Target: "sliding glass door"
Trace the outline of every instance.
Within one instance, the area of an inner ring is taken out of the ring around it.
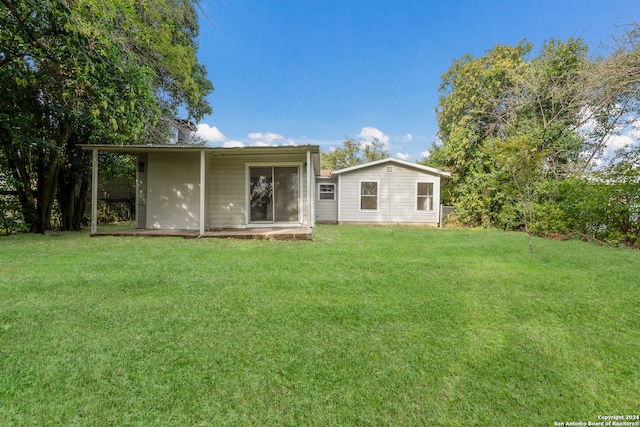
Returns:
[[[297,166],[273,166],[267,167],[261,166],[255,167],[249,166],[250,222],[278,222],[291,223],[299,221],[299,170]]]

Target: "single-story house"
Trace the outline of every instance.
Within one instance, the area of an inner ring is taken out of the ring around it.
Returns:
[[[433,168],[390,157],[385,159],[333,171],[323,171],[316,177],[317,189],[316,218],[318,222],[349,224],[405,224],[438,226],[440,219],[440,182],[442,177],[451,174]]]
[[[316,221],[344,223],[413,223],[437,225],[439,220],[439,199],[440,177],[448,174],[435,169],[392,158],[331,172],[328,176],[322,176],[320,169],[320,151],[318,145],[228,148],[181,144],[116,146],[108,145],[82,145],[84,149],[91,150],[93,156],[92,187],[91,232],[96,233],[97,213],[98,153],[103,152],[137,155],[136,188],[136,228],[148,230],[193,230],[202,235],[211,230],[285,227],[306,229],[306,234],[310,235]]]

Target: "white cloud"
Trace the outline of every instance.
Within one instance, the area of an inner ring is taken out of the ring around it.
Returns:
[[[607,139],[606,143],[607,149],[612,150],[616,150],[626,148],[634,144],[634,139],[627,135],[613,135]]]
[[[425,151],[420,152],[420,154],[422,157],[423,158],[428,158],[430,156],[431,152],[429,150],[425,150]]]
[[[599,167],[603,166],[604,163],[603,163],[602,159],[596,157],[591,159],[589,163],[591,167],[599,168]],[[580,156],[583,161],[587,161],[590,157],[591,153],[585,151],[580,153]]]
[[[256,143],[251,144],[251,146],[258,147],[266,147],[277,146],[277,144],[272,144],[261,141],[254,142]]]
[[[297,146],[296,142],[292,139],[288,139],[285,143],[281,144],[284,146]]]
[[[267,144],[267,145],[271,145],[275,141],[285,139],[282,135],[275,133],[271,133],[255,132],[250,134],[249,132],[248,137],[253,140],[258,140]]]
[[[409,133],[408,133],[403,137],[402,141],[405,142],[409,142],[413,140],[413,136]]]
[[[385,134],[377,128],[371,127],[363,127],[361,133],[357,137],[361,138],[361,142],[365,145],[371,144],[375,140],[379,141],[387,150],[389,145],[389,136]]]
[[[394,156],[396,157],[403,160],[407,160],[411,159],[411,155],[407,153],[403,153],[399,152]]]
[[[241,148],[245,146],[245,144],[240,141],[234,140],[230,140],[232,141],[226,141],[223,143],[223,147],[228,148]]]
[[[215,143],[224,141],[226,137],[222,132],[220,132],[216,126],[210,126],[206,123],[202,123],[197,126],[197,135],[206,141]]]

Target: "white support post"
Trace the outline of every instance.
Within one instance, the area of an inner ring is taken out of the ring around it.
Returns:
[[[341,199],[342,187],[341,182],[342,174],[338,174],[338,181],[337,188],[338,196],[337,200],[338,206],[338,213],[337,211],[338,216],[337,219],[339,224],[341,221],[342,216],[341,215],[341,207],[342,203]]]
[[[98,188],[98,150],[95,148],[93,148],[92,153],[92,178],[91,201],[91,234],[95,234],[97,231],[97,206],[98,194],[97,196]]]
[[[200,198],[199,221],[199,225],[200,229],[199,231],[201,238],[205,233],[205,193],[206,170],[205,155],[205,151],[201,149],[200,156]]]
[[[306,166],[307,172],[307,235],[311,235],[311,212],[312,208],[311,185],[311,172],[312,168],[310,150],[307,150],[306,162],[307,168]]]

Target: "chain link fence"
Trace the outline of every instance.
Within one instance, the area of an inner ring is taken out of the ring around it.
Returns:
[[[455,208],[452,206],[441,206],[440,219],[440,228],[445,228],[447,224],[447,218],[455,213]]]

